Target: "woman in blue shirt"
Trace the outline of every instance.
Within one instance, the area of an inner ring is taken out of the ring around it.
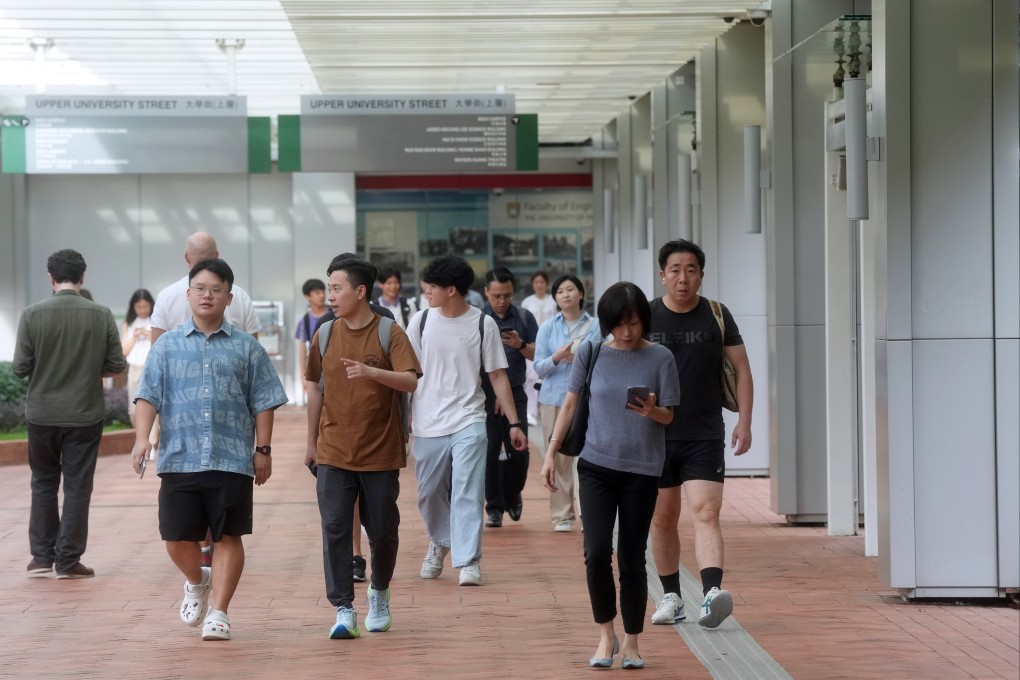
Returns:
[[[585,291],[582,283],[575,275],[562,275],[554,282],[551,292],[560,311],[542,323],[538,331],[534,361],[534,369],[542,381],[539,397],[540,413],[545,440],[548,441],[566,394],[573,359],[578,347],[586,341],[600,342],[602,337],[598,321],[583,309]],[[567,457],[557,453],[555,458],[556,490],[550,494],[550,515],[554,532],[570,532],[576,518],[575,507],[576,488],[575,479],[576,458]]]

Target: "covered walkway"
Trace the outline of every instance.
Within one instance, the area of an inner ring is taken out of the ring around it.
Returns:
[[[485,531],[482,588],[461,588],[450,569],[437,581],[422,581],[417,575],[427,542],[416,506],[413,467],[403,473],[401,551],[392,588],[393,630],[352,641],[327,640],[334,613],[324,596],[319,525],[312,478],[300,463],[305,435],[304,410],[289,407],[278,413],[274,443],[274,477],[255,492],[255,534],[246,539],[247,565],[231,611],[234,639],[226,643],[202,642],[198,631],[181,626],[178,617],[182,578],[171,565],[158,538],[156,510],[157,477],[151,473],[139,482],[125,455],[105,456],[98,461],[86,564],[96,569],[97,578],[75,581],[25,578],[30,473],[26,465],[3,467],[0,482],[0,628],[5,646],[0,677],[153,678],[327,678],[570,678],[592,673],[585,664],[597,640],[586,593],[580,533],[555,534],[548,525],[546,495],[537,478],[540,460],[535,448],[522,521]],[[640,645],[647,664],[643,678],[1016,678],[1020,672],[1018,611],[1001,606],[902,603],[896,593],[879,584],[876,560],[864,557],[861,537],[831,538],[823,528],[792,528],[770,512],[768,479],[729,479],[723,513],[727,550],[726,586],[735,594],[735,616],[715,631],[701,631],[693,620],[675,627],[647,626]],[[680,520],[684,547],[692,546],[687,517]],[[682,556],[685,568],[697,575],[692,550]],[[650,584],[659,587],[650,564]],[[357,585],[359,601],[366,587]]]

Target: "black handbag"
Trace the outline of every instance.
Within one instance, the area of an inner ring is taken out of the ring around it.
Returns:
[[[602,343],[594,343],[594,345],[585,381],[578,395],[577,403],[570,426],[559,447],[558,453],[566,456],[575,457],[579,455],[584,446],[589,416],[590,386],[595,363]]]

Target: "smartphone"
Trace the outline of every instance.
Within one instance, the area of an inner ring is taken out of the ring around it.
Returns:
[[[317,478],[317,465],[316,461],[312,460],[307,465],[308,468],[313,476]]]
[[[641,404],[636,400],[639,398],[643,401],[647,400],[650,395],[650,388],[643,386],[632,386],[627,388],[627,403],[632,404],[638,408],[641,408]]]
[[[508,328],[501,328],[500,331],[500,335],[502,339],[509,340],[512,336],[512,329]]]
[[[147,464],[147,459],[144,454],[140,462],[140,468],[139,479],[143,478],[146,470]]]

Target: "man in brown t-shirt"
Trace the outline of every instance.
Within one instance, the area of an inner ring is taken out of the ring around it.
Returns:
[[[380,336],[380,318],[367,306],[376,275],[375,267],[360,259],[335,261],[328,269],[327,301],[337,318],[331,325],[325,352],[320,354],[319,334],[327,327],[320,328],[312,339],[305,376],[308,399],[308,437],[305,464],[316,463],[317,495],[323,529],[325,578],[328,598],[337,609],[336,622],[329,631],[332,640],[360,637],[353,601],[352,534],[355,502],[359,503],[362,521],[368,533],[371,550],[371,582],[367,596],[369,610],[364,623],[371,633],[390,629],[389,586],[397,558],[399,515],[397,500],[399,492],[399,470],[407,465],[399,392],[414,392],[422,369],[403,329],[391,324],[389,348],[383,346]]]

